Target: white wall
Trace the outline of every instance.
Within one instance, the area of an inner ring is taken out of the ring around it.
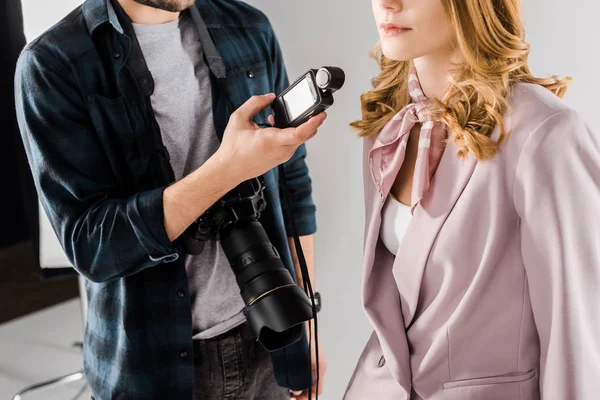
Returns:
[[[21,0],[22,4],[24,19],[24,29],[26,38],[28,42],[34,39],[57,22],[83,2],[80,0],[55,0],[51,1],[45,0]]]
[[[528,41],[531,45],[530,65],[534,73],[544,76],[552,75],[565,76],[572,76],[574,80],[567,93],[565,99],[571,106],[580,111],[592,124],[600,133],[600,122],[591,120],[599,115],[600,105],[598,98],[600,91],[600,80],[598,72],[600,71],[600,25],[597,18],[600,13],[600,2],[593,0],[524,0],[523,7]]]
[[[309,143],[309,163],[314,183],[315,200],[318,207],[319,229],[317,240],[317,287],[323,293],[325,305],[320,320],[322,343],[329,360],[329,368],[323,400],[340,399],[370,330],[360,306],[360,293],[363,223],[363,208],[360,142],[348,128],[348,123],[360,116],[359,95],[369,89],[369,80],[376,72],[376,64],[368,58],[368,52],[378,39],[372,18],[369,0],[248,0],[254,5],[262,9],[271,19],[279,38],[292,80],[308,69],[326,65],[341,66],[347,72],[347,84],[336,96],[336,104],[330,109],[329,118],[318,136]],[[597,73],[600,62],[600,25],[596,22],[600,11],[600,3],[594,0],[528,0],[523,2],[529,41],[532,45],[531,66],[537,74],[571,75],[576,79],[565,99],[591,120],[598,113],[600,84]],[[32,39],[81,2],[75,0],[23,0],[27,40]],[[600,133],[600,123],[593,122]]]

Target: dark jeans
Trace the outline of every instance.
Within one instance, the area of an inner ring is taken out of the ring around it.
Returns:
[[[194,340],[194,400],[290,400],[290,390],[279,387],[275,380],[270,356],[260,343],[256,342],[247,323],[244,324],[220,336],[206,340]]]
[[[275,380],[270,356],[260,343],[256,342],[248,324],[244,324],[220,336],[206,340],[194,340],[194,400],[290,400],[289,390],[279,387]]]

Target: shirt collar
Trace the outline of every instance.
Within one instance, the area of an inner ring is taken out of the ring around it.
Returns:
[[[111,0],[105,0],[107,5],[108,20],[111,24],[119,33],[123,34],[125,32],[124,31],[118,19],[116,12],[112,3]]]
[[[110,0],[86,0],[82,6],[82,13],[90,35],[94,33],[97,28],[107,22],[109,22],[119,33],[123,33],[122,27],[118,20],[116,13]]]

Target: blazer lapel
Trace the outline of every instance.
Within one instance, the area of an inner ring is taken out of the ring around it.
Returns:
[[[366,253],[363,262],[363,282],[365,282],[372,269],[375,253],[375,248],[378,240],[381,223],[381,212],[386,198],[405,158],[407,141],[401,139],[406,135],[410,134],[410,129],[415,122],[413,117],[404,110],[397,115],[383,130],[376,138],[365,138],[363,142],[363,179],[365,187],[365,247]],[[383,150],[387,155],[392,154],[391,161],[387,161],[388,157],[384,157]],[[401,131],[400,135],[395,135],[394,131]]]
[[[446,147],[438,168],[432,180],[431,188],[417,207],[401,243],[394,262],[393,273],[400,295],[406,329],[408,330],[413,323],[417,310],[419,297],[424,271],[432,248],[440,230],[469,181],[477,164],[477,160],[470,152],[467,158],[457,158],[458,149],[454,143],[450,142]]]
[[[365,256],[363,260],[363,300],[367,300],[369,296],[368,291],[369,287],[368,283],[375,259],[377,243],[379,239],[381,223],[381,213],[386,197],[390,190],[393,182],[400,169],[403,162],[406,150],[406,142],[397,138],[386,145],[394,145],[389,151],[394,153],[392,162],[385,163],[383,157],[376,150],[383,146],[381,137],[377,137],[375,140],[366,138],[363,143],[363,178],[365,186],[365,236],[364,240]]]
[[[373,143],[372,139],[364,139],[364,173],[363,177],[365,186],[365,252],[363,260],[362,299],[364,309],[377,335],[380,342],[382,354],[385,358],[387,367],[394,378],[404,390],[407,397],[410,392],[411,382],[411,375],[409,365],[410,355],[404,327],[404,322],[399,300],[398,291],[392,274],[393,256],[383,245],[379,239],[379,234],[381,223],[381,211],[384,203],[381,188],[387,185],[379,186],[375,180],[371,166],[373,162],[369,156]],[[403,156],[395,153],[397,164],[401,164]]]

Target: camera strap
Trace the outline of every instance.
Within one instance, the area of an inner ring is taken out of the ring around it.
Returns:
[[[151,96],[154,91],[154,80],[149,70],[138,41],[131,20],[117,0],[112,0],[112,4],[118,19],[125,33],[131,39],[131,47],[128,59],[127,64],[140,89],[144,96]],[[188,9],[192,18],[196,39],[200,41],[205,61],[211,72],[215,77],[221,90],[224,94],[231,112],[235,112],[236,108],[231,102],[227,86],[226,73],[226,65],[223,59],[218,52],[205,23],[203,20],[197,7],[193,6]]]
[[[229,94],[228,86],[226,76],[227,70],[226,65],[223,59],[220,55],[211,37],[207,27],[197,7],[196,6],[192,6],[188,9],[191,15],[197,40],[201,43],[201,45],[205,60],[210,70],[217,80],[219,87],[223,93],[230,109],[232,114],[237,108],[231,101]]]
[[[312,341],[315,340],[316,374],[316,385],[317,389],[316,398],[318,400],[318,386],[320,378],[319,352],[318,331],[318,324],[317,311],[314,298],[314,294],[305,258],[293,216],[293,211],[290,193],[287,184],[286,177],[283,165],[279,165],[280,184],[283,190],[283,195],[289,220],[295,246],[302,276],[303,288],[311,301],[312,310],[314,322],[314,331],[315,335],[314,339],[312,335],[313,331],[311,322],[308,323],[309,329],[309,361],[312,356],[311,351]],[[309,390],[309,394],[308,398],[312,400],[312,386]],[[312,366],[310,366],[311,370],[310,376],[312,376]]]

